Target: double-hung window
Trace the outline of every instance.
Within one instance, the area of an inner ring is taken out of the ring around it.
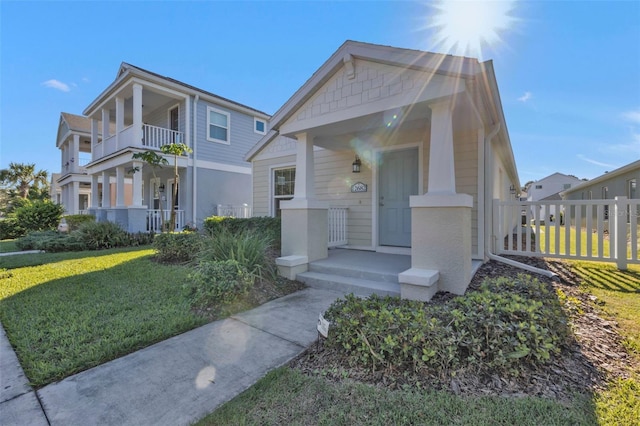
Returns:
[[[229,134],[230,130],[230,113],[210,107],[207,107],[207,139],[210,141],[227,144],[230,144]]]
[[[291,167],[289,168],[275,169],[273,172],[273,192],[274,196],[273,205],[273,210],[274,216],[280,217],[281,215],[280,202],[290,200],[294,197],[295,181],[295,167]]]

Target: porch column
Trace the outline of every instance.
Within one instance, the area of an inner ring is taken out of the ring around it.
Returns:
[[[469,195],[455,193],[455,164],[452,120],[453,106],[452,102],[448,100],[430,105],[432,111],[431,124],[428,183],[427,194],[410,197],[412,225],[411,269],[399,274],[402,297],[423,300],[428,300],[438,291],[446,291],[456,294],[464,294],[471,279],[471,212],[474,198]]]
[[[120,134],[124,128],[124,99],[120,97],[115,97],[116,109],[116,132],[115,136],[116,142],[116,150],[119,150],[121,146],[120,141]]]
[[[105,171],[103,171],[102,174],[102,208],[109,208],[111,207],[110,198],[110,178],[109,174]]]
[[[79,149],[80,139],[79,135],[75,134],[74,136],[73,134],[72,149],[72,155],[70,164],[72,165],[71,170],[72,172],[77,173],[79,170]]]
[[[99,186],[98,175],[96,174],[92,174],[91,177],[91,200],[90,204],[92,209],[96,209],[100,205],[99,196],[99,192],[98,190]]]
[[[133,139],[132,146],[142,146],[142,85],[138,84],[134,84],[132,88],[133,88]]]
[[[92,161],[102,156],[102,152],[98,153],[98,144],[99,140],[98,131],[98,121],[92,117],[91,122],[91,137],[92,157]]]
[[[79,192],[80,194],[79,186],[79,182],[75,181],[71,184],[70,190],[71,188],[70,201],[70,213],[73,214],[79,214]]]
[[[108,109],[104,108],[101,110],[102,114],[102,139],[103,141],[110,137],[110,113]]]
[[[125,170],[123,166],[118,166],[116,169],[116,207],[125,207],[125,196],[124,192],[125,184]]]
[[[308,270],[308,263],[328,256],[328,204],[318,201],[315,196],[314,154],[312,137],[306,133],[296,134],[297,141],[296,172],[294,198],[281,204],[282,220],[282,256],[276,260],[280,274],[290,279],[295,279],[296,275]]]
[[[142,178],[143,168],[143,162],[133,162],[133,167],[136,171],[132,174],[132,206],[142,206],[142,188],[143,182]]]

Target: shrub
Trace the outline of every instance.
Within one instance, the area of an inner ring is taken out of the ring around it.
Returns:
[[[234,302],[238,297],[247,293],[253,284],[253,279],[249,273],[237,261],[231,260],[224,261],[206,261],[202,262],[198,265],[193,273],[189,275],[190,282],[185,285],[191,305],[195,308],[202,309],[215,304],[226,304]]]
[[[30,233],[23,237],[16,240],[16,246],[22,250],[43,250],[49,252],[76,251],[81,251],[86,249],[84,243],[75,236],[57,232],[58,231],[36,231]]]
[[[212,216],[205,219],[204,224],[204,229],[207,234],[215,236],[224,229],[229,231],[234,234],[238,234],[249,231],[260,234],[271,240],[274,247],[279,249],[281,238],[281,220],[277,217],[266,217],[238,218],[218,216]]]
[[[0,240],[7,239],[14,239],[23,236],[26,232],[24,228],[20,226],[18,222],[15,217],[8,217],[4,219],[0,219]]]
[[[156,258],[162,262],[172,263],[187,262],[194,260],[202,248],[203,244],[203,237],[198,233],[187,231],[182,232],[166,233],[156,235],[153,241],[153,247],[156,251]]]
[[[64,216],[70,232],[78,229],[83,224],[87,222],[95,222],[95,218],[93,215],[81,214],[71,215]]]
[[[207,237],[204,241],[204,247],[198,257],[198,261],[217,261],[232,260],[236,261],[253,276],[261,278],[265,276],[270,277],[275,277],[276,269],[269,256],[271,239],[265,235],[248,231],[241,232],[236,234],[230,230],[222,227],[215,235]]]
[[[85,245],[90,250],[94,250],[111,248],[129,246],[131,239],[127,232],[122,229],[117,223],[109,222],[86,222],[80,226],[78,230],[74,231],[73,235],[77,236]]]
[[[332,323],[327,344],[345,352],[352,363],[374,369],[392,369],[434,370],[442,374],[464,367],[476,371],[501,371],[517,376],[519,366],[526,363],[536,366],[548,362],[553,354],[558,354],[568,335],[566,318],[554,293],[544,284],[525,274],[515,279],[501,278],[484,281],[479,291],[455,298],[441,305],[426,304],[419,302],[373,296],[363,300],[350,295],[343,300],[334,302],[325,315]]]
[[[19,226],[27,232],[34,231],[38,231],[55,230],[61,218],[64,211],[64,207],[60,205],[48,201],[35,200],[37,201],[30,201],[15,210],[14,216]]]

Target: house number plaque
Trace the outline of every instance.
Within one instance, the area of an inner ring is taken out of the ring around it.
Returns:
[[[354,193],[367,192],[367,185],[361,182],[357,182],[351,186],[351,192]]]

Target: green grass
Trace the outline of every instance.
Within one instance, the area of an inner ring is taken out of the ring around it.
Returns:
[[[630,265],[626,271],[618,270],[615,265],[603,263],[576,261],[572,261],[571,265],[581,278],[584,288],[600,299],[606,302],[604,309],[618,321],[625,344],[630,351],[640,357],[640,265]]]
[[[5,253],[10,252],[21,251],[16,247],[15,243],[15,240],[11,239],[6,239],[8,240],[4,240],[0,241],[0,253]]]
[[[631,266],[628,271],[618,271],[614,265],[594,262],[570,262],[583,280],[583,287],[605,302],[606,312],[617,320],[627,348],[636,355],[630,369],[630,378],[614,381],[592,398],[578,394],[568,403],[533,397],[521,398],[486,397],[480,398],[462,397],[443,392],[409,390],[405,391],[394,391],[357,383],[335,383],[320,377],[308,377],[295,370],[285,367],[273,371],[255,385],[202,420],[198,425],[237,424],[247,425],[270,424],[283,424],[302,425],[310,424],[343,425],[359,424],[376,425],[398,424],[521,425],[637,425],[640,417],[640,353],[637,348],[640,337],[640,266]]]
[[[158,264],[151,260],[153,249],[136,247],[92,252],[41,254],[0,257],[0,268],[8,268],[0,277],[0,319],[32,385],[39,387],[147,346],[205,323],[206,319],[197,316],[192,313],[181,287],[190,270],[183,266],[170,266]]]
[[[630,366],[631,378],[618,380],[610,384],[607,389],[597,395],[596,400],[596,408],[599,424],[606,425],[637,425],[640,415],[640,266],[636,265],[630,266],[627,271],[619,271],[614,265],[591,262],[584,262],[572,261],[573,269],[582,277],[582,284],[586,290],[605,302],[604,309],[606,313],[616,320],[620,326],[619,330],[623,338],[623,342],[635,361]]]
[[[553,254],[568,254],[575,255],[577,252],[576,248],[577,232],[574,227],[569,227],[569,251],[567,251],[566,236],[567,227],[563,226],[559,227],[559,239],[558,250],[556,250],[556,232],[555,225],[550,225],[548,234],[545,227],[540,226],[540,233],[538,237],[541,251]],[[599,250],[597,233],[589,233],[583,228],[580,233],[581,239],[581,255],[587,255],[587,244],[588,238],[591,238],[591,256],[598,256]],[[609,239],[603,239],[602,250],[600,256],[609,257],[610,253]]]
[[[282,424],[299,425],[453,425],[595,425],[594,408],[588,397],[577,396],[570,407],[556,401],[541,398],[461,397],[445,392],[393,391],[368,385],[348,382],[338,384],[327,381],[320,377],[310,377],[285,366],[269,373],[254,386],[198,423],[199,426],[224,424],[243,425]]]

